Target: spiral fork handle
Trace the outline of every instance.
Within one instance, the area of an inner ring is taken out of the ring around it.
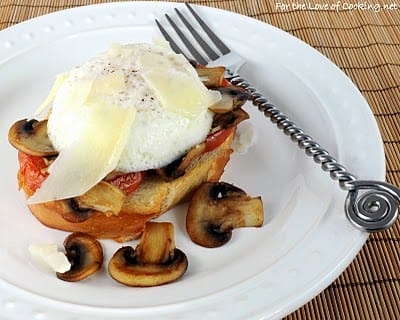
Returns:
[[[365,180],[358,180],[350,183],[353,187],[353,189],[349,190],[345,203],[345,211],[348,218],[356,228],[370,232],[378,232],[391,227],[396,221],[398,214],[398,209],[400,201],[400,189],[394,186],[383,182]]]
[[[250,99],[255,106],[280,129],[294,141],[300,148],[305,150],[306,155],[312,157],[315,162],[321,165],[322,170],[329,172],[332,179],[338,181],[339,185],[343,190],[347,190],[348,194],[345,203],[345,208],[346,216],[354,226],[364,231],[371,232],[376,232],[384,230],[391,227],[396,221],[398,214],[398,208],[400,204],[400,189],[384,182],[364,180],[359,180],[352,174],[323,148],[284,114],[274,105],[270,102],[244,79],[238,75],[234,75],[228,78],[231,83],[246,90],[250,95]]]

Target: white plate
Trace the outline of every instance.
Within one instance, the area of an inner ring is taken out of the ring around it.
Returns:
[[[17,169],[16,152],[7,142],[7,129],[16,120],[30,115],[44,98],[57,74],[70,68],[115,42],[135,42],[148,41],[159,35],[152,21],[167,12],[172,14],[175,6],[185,8],[180,4],[134,2],[109,4],[76,8],[44,16],[19,24],[0,33],[1,163],[0,202],[0,311],[5,318],[48,319],[180,319],[266,319],[280,317],[298,308],[330,284],[352,260],[364,243],[368,235],[353,228],[346,219],[343,210],[345,193],[312,161],[253,107],[247,106],[259,141],[244,155],[233,155],[222,180],[237,184],[253,195],[262,195],[265,207],[265,226],[259,229],[236,230],[230,243],[219,249],[205,249],[194,244],[189,240],[184,227],[185,206],[179,207],[160,218],[175,222],[177,246],[187,253],[190,265],[187,274],[180,281],[161,287],[142,289],[124,287],[110,279],[105,269],[81,283],[66,283],[36,267],[30,260],[27,248],[31,243],[56,243],[61,245],[66,233],[49,229],[39,224],[27,210],[23,195],[17,191],[16,174]],[[383,149],[377,126],[366,102],[348,78],[322,55],[297,39],[271,26],[238,14],[205,7],[197,7],[198,11],[230,46],[249,59],[242,74],[281,107],[287,114],[310,133],[352,172],[365,179],[384,179],[385,166]],[[102,241],[105,248],[105,266],[111,254],[121,245],[108,241]]]

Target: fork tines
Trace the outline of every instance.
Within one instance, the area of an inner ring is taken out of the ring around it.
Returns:
[[[185,3],[191,14],[197,22],[197,26],[200,26],[203,31],[203,35],[207,37],[215,46],[220,53],[213,49],[188,20],[179,10],[175,8],[175,11],[177,15],[190,34],[190,40],[188,37],[188,33],[185,34],[184,30],[180,28],[168,14],[165,15],[168,22],[174,30],[180,40],[194,59],[199,63],[205,65],[210,61],[213,61],[217,59],[222,55],[224,55],[230,52],[230,50],[223,42],[208,26],[204,21],[187,2]],[[191,60],[173,39],[170,35],[156,18],[156,23],[165,39],[169,42],[172,49],[173,50],[178,53],[182,53],[189,60]],[[201,49],[202,53],[193,45],[193,38]]]

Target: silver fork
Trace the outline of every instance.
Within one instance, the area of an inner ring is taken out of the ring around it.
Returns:
[[[243,78],[239,74],[240,67],[245,63],[245,59],[230,49],[210,28],[196,12],[190,4],[186,3],[188,10],[196,21],[196,25],[190,24],[183,13],[175,8],[175,12],[189,32],[183,32],[169,15],[164,15],[187,50],[181,49],[158,20],[155,21],[163,36],[170,44],[171,48],[177,53],[181,53],[189,60],[193,60],[203,65],[212,66],[218,65],[226,67],[226,77],[232,84],[245,89],[250,95],[250,99],[255,106],[280,129],[303,149],[307,155],[313,158],[316,163],[320,164],[322,169],[329,172],[332,179],[338,181],[340,187],[348,192],[345,204],[346,215],[352,224],[363,231],[376,232],[389,228],[395,223],[398,213],[398,208],[400,204],[400,189],[393,185],[381,181],[363,180],[357,180],[356,176],[352,174],[323,148],[276,107],[272,104]],[[218,52],[208,44],[210,40],[218,50]],[[200,52],[194,43],[202,49]]]

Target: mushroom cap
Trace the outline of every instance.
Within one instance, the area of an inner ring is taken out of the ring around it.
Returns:
[[[212,126],[214,129],[212,130],[218,130],[220,129],[233,127],[237,125],[241,122],[249,118],[249,116],[247,112],[240,108],[224,113],[215,114],[213,121]]]
[[[63,206],[60,210],[63,219],[69,222],[76,223],[85,221],[91,217],[93,210],[103,212],[107,215],[118,215],[122,208],[126,196],[123,191],[110,183],[105,181],[101,181],[82,195],[74,198],[65,199],[58,202],[59,206]]]
[[[129,286],[140,287],[158,286],[159,285],[170,283],[180,278],[187,271],[188,261],[186,256],[180,249],[175,249],[173,253],[173,258],[165,263],[158,264],[140,263],[137,258],[135,250],[129,246],[124,246],[115,253],[109,263],[108,269],[112,278],[121,283]]]
[[[155,286],[173,282],[182,276],[187,271],[188,261],[186,255],[180,250],[175,248],[173,226],[170,222],[148,222],[146,225],[138,246],[134,249],[129,246],[124,246],[117,251],[109,261],[108,270],[111,277],[121,283],[129,286],[142,287]]]
[[[205,86],[210,89],[212,89],[219,88],[224,78],[225,70],[226,68],[222,66],[208,67],[197,64],[193,65],[196,69],[198,75],[202,81]]]
[[[17,121],[13,124],[9,130],[8,137],[10,143],[17,149],[21,151],[30,155],[37,156],[49,156],[56,155],[59,153],[54,148],[48,136],[47,131],[47,120],[37,121],[39,120],[32,119],[30,120],[25,119]]]
[[[92,211],[88,208],[82,208],[79,204],[75,198],[71,198],[67,199],[61,200],[58,202],[58,206],[62,207],[62,210],[60,210],[62,218],[67,221],[73,223],[77,223],[85,221],[90,218],[91,214],[92,216]]]
[[[174,161],[168,165],[155,171],[166,181],[172,181],[177,178],[184,175],[187,169],[192,163],[194,161],[204,153],[206,148],[206,142],[201,142],[193,147],[182,157]]]
[[[229,86],[225,87],[220,87],[216,89],[221,93],[221,99],[215,104],[209,107],[210,110],[216,113],[224,113],[232,111],[238,109],[243,106],[246,101],[250,98],[250,94],[245,90],[239,87],[233,86]]]
[[[65,239],[64,244],[67,257],[71,264],[71,269],[64,273],[56,273],[59,279],[72,282],[79,281],[88,277],[101,268],[103,261],[103,251],[100,242],[90,235],[83,233],[76,232],[71,234]]]
[[[189,205],[186,218],[186,229],[192,241],[204,247],[213,248],[221,246],[228,242],[232,238],[232,229],[243,227],[259,227],[263,225],[264,213],[261,197],[251,197],[247,195],[245,191],[231,184],[223,182],[214,183],[208,182],[201,185],[194,194]]]

